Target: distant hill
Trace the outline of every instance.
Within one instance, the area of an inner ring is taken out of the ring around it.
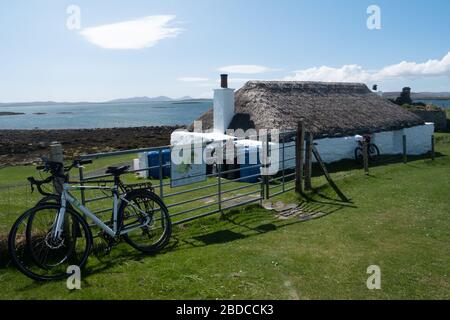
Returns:
[[[165,96],[160,96],[151,98],[149,97],[143,96],[145,97],[136,97],[117,99],[106,102],[109,103],[139,103],[152,102],[159,101],[164,102],[173,101],[173,99]]]
[[[414,100],[434,100],[432,99],[441,100],[450,100],[450,92],[419,92],[417,93],[411,93],[411,98]],[[400,92],[384,92],[383,94],[383,98],[390,99],[394,99],[400,96]]]
[[[149,97],[143,96],[145,97],[136,97],[117,99],[112,100],[104,102],[58,102],[50,101],[22,102],[0,103],[0,107],[23,106],[34,106],[59,105],[63,105],[86,104],[95,104],[118,103],[136,103],[155,102],[190,101],[194,100],[198,101],[209,100],[207,99],[195,99],[189,96],[185,96],[177,99],[173,99],[167,96]]]
[[[152,97],[152,98],[144,96],[145,97],[136,97],[120,99],[117,99],[106,102],[109,103],[135,103],[156,102],[166,102],[177,101],[194,100],[196,100],[189,96],[184,96],[180,98],[176,99],[173,99],[169,97],[165,96]]]
[[[179,101],[186,100],[193,100],[195,99],[189,96],[183,96],[183,97],[177,99],[175,99]]]

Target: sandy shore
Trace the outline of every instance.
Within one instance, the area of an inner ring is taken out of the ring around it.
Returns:
[[[81,154],[130,149],[153,147],[167,145],[170,143],[170,136],[173,131],[179,127],[164,126],[160,127],[118,128],[105,129],[51,130],[0,130],[0,167],[7,165],[29,164],[37,162],[40,157],[49,153],[49,145],[55,141],[62,143],[66,157],[70,158]]]

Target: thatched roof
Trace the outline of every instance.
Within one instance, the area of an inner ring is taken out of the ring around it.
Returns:
[[[412,113],[382,98],[370,91],[366,85],[357,83],[290,82],[266,81],[249,81],[235,93],[235,114],[229,129],[241,128],[245,130],[250,128],[263,129],[277,128],[283,131],[295,130],[298,122],[303,119],[307,130],[314,133],[315,137],[330,136],[341,136],[397,130],[424,124],[422,120]],[[213,113],[211,109],[198,120],[203,120],[203,129],[211,129],[213,125]]]

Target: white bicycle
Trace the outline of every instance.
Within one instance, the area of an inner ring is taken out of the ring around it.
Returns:
[[[163,248],[168,242],[171,235],[171,223],[169,213],[164,203],[154,192],[150,184],[142,184],[128,185],[121,182],[120,177],[128,171],[129,166],[111,167],[105,173],[112,175],[115,180],[109,181],[92,181],[100,186],[83,186],[70,184],[68,172],[73,168],[93,162],[89,160],[75,160],[71,166],[64,168],[62,164],[44,159],[44,166],[37,168],[51,173],[51,179],[46,179],[46,183],[58,178],[64,179],[63,190],[58,201],[51,203],[43,201],[20,216],[14,224],[10,232],[8,245],[11,258],[16,267],[27,276],[38,281],[60,280],[69,276],[66,272],[68,266],[75,265],[81,268],[85,266],[93,244],[93,235],[86,219],[87,217],[101,230],[99,235],[107,241],[109,249],[122,239],[136,249],[147,254],[154,254]],[[112,193],[112,209],[111,219],[105,222],[89,209],[80,203],[71,192],[84,189],[108,191]],[[114,183],[110,188],[105,183]]]

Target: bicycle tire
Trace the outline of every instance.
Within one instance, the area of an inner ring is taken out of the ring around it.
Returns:
[[[123,235],[123,239],[131,246],[136,249],[144,253],[149,254],[153,254],[161,250],[168,242],[170,238],[172,230],[171,222],[168,210],[163,201],[154,193],[146,189],[139,189],[130,192],[124,197],[127,201],[131,202],[138,198],[142,198],[147,201],[151,201],[157,204],[160,208],[162,217],[161,220],[162,225],[164,220],[165,222],[163,227],[164,229],[163,233],[156,242],[149,245],[143,245],[134,240],[129,233]],[[123,200],[119,209],[119,224],[122,229],[126,227],[125,222],[126,218],[125,211],[130,204],[124,201]],[[148,232],[149,230],[144,228],[139,228],[144,232]],[[155,221],[152,216],[152,220]]]
[[[369,159],[374,162],[376,162],[380,157],[380,151],[378,147],[374,144],[370,144],[369,147]]]
[[[354,152],[355,157],[355,161],[357,161],[357,162],[362,164],[363,162],[363,149],[361,147],[357,147]]]
[[[39,212],[45,210],[59,210],[60,206],[53,204],[45,204],[43,205],[34,207],[28,210],[18,218],[12,227],[8,239],[8,249],[12,262],[19,271],[31,279],[38,281],[45,281],[60,280],[68,277],[69,276],[64,269],[64,271],[53,275],[46,275],[37,273],[36,269],[43,272],[47,269],[42,265],[34,265],[32,271],[30,266],[25,265],[25,263],[30,261],[22,261],[31,258],[28,256],[21,259],[18,255],[19,250],[25,251],[25,254],[30,255],[30,252],[26,252],[33,249],[30,245],[33,240],[29,238],[28,229],[28,224],[33,222]],[[74,224],[78,225],[84,232],[86,242],[80,259],[76,265],[81,269],[86,265],[92,246],[93,241],[91,232],[87,223],[74,209],[66,208],[66,217],[71,216],[74,220]],[[20,248],[17,245],[16,240],[19,228],[24,221],[27,223],[25,245]],[[32,262],[35,263],[35,257],[31,256]]]

